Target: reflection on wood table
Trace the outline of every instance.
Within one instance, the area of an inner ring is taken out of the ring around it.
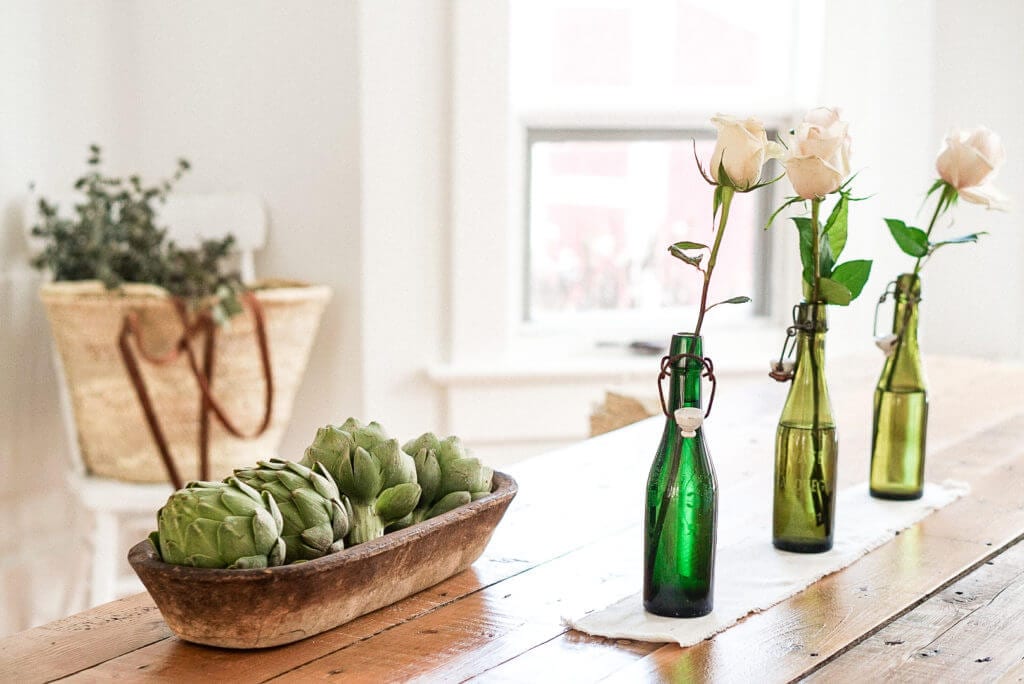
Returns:
[[[1024,545],[1017,545],[1024,527],[1024,368],[937,357],[928,361],[931,383],[928,480],[966,480],[972,492],[921,521],[843,570],[692,648],[595,638],[565,629],[560,617],[602,607],[639,590],[642,503],[646,472],[662,429],[658,417],[510,467],[521,490],[482,558],[469,570],[416,595],[330,631],[287,646],[259,651],[232,651],[188,644],[172,636],[146,593],[136,595],[0,640],[0,681],[101,680],[117,678],[193,681],[304,681],[339,677],[347,681],[459,681],[476,677],[486,681],[785,681],[809,676],[822,681],[879,679],[885,672],[899,679],[983,680],[1024,677]],[[741,515],[748,504],[740,494],[745,486],[770,485],[775,427],[786,387],[761,378],[723,382],[706,432],[721,482],[720,517]],[[840,488],[867,480],[872,390],[881,361],[873,357],[833,363],[830,382],[840,433]]]

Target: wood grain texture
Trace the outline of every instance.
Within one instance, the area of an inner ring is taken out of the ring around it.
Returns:
[[[97,607],[87,612],[66,618],[10,636],[0,641],[0,682],[12,682],[25,683],[50,681],[88,668],[130,651],[167,638],[170,632],[149,596],[145,594],[138,594]]]
[[[548,641],[474,677],[473,682],[513,683],[550,681],[556,673],[567,673],[566,681],[583,682],[599,681],[609,674],[628,666],[662,646],[661,644],[622,639],[615,640],[592,636],[573,630],[569,630]]]
[[[930,682],[942,679],[966,681],[991,681],[1004,676],[1024,659],[1024,543],[1018,543],[874,634],[813,674],[808,680],[817,682],[850,681],[878,678],[894,681]]]
[[[752,615],[714,638],[688,649],[665,646],[615,674],[613,681],[642,681],[691,676],[714,681],[786,681],[803,676],[904,611],[970,570],[1015,541],[1024,530],[1024,441],[1024,415],[1019,415],[981,433],[971,433],[939,454],[938,471],[952,471],[972,483],[972,494],[941,509],[844,570],[824,578],[797,595],[761,613]]]
[[[656,418],[510,468],[521,490],[483,557],[469,570],[417,595],[320,635],[283,647],[251,653],[194,646],[171,638],[124,650],[74,677],[86,681],[145,676],[153,680],[298,681],[343,677],[349,681],[456,680],[478,677],[485,681],[553,680],[593,681],[608,677],[621,681],[692,679],[782,681],[810,673],[1014,541],[1024,530],[1024,403],[1015,389],[1024,383],[1024,370],[982,363],[941,360],[932,366],[934,394],[945,401],[933,401],[928,476],[933,481],[951,477],[969,481],[973,493],[927,518],[841,572],[829,576],[795,596],[692,648],[609,641],[567,632],[559,618],[609,603],[633,592],[639,555],[643,484],[662,423]],[[716,401],[715,418],[708,430],[725,506],[745,506],[744,492],[770,483],[772,445],[777,414],[767,408],[782,400],[786,388],[758,382],[744,401],[743,387],[731,386]],[[869,366],[851,364],[838,367],[832,396],[841,428],[840,482],[843,487],[866,479],[870,422],[870,393],[878,363]]]

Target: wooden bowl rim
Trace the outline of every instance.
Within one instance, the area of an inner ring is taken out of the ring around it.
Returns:
[[[396,548],[448,526],[455,525],[488,509],[510,503],[518,491],[517,482],[507,474],[495,470],[493,478],[494,485],[491,494],[438,516],[385,535],[379,538],[311,561],[262,569],[213,569],[171,564],[161,560],[151,542],[147,539],[139,542],[130,549],[127,559],[137,574],[149,576],[157,575],[190,583],[259,582],[271,577],[297,581],[336,571],[338,567],[390,552]]]

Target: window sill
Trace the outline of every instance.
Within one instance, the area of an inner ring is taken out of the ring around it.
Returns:
[[[583,340],[562,335],[521,335],[516,338],[505,356],[487,361],[459,361],[431,366],[427,371],[428,377],[439,386],[450,387],[484,383],[507,382],[521,384],[560,382],[627,382],[653,379],[657,375],[661,353],[648,355],[631,352],[624,343],[603,348],[592,340]],[[778,324],[763,320],[752,323],[722,328],[713,334],[713,342],[706,348],[719,374],[731,375],[767,371],[768,360],[778,353],[784,333]]]

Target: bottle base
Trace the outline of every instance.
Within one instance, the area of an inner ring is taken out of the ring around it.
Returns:
[[[880,499],[890,500],[907,501],[920,499],[923,495],[923,490],[915,492],[899,493],[877,490],[873,488],[869,488],[869,492],[872,497]]]
[[[645,611],[654,615],[665,617],[678,618],[694,618],[706,616],[712,612],[712,603],[708,602],[696,605],[682,606],[670,606],[660,605],[655,602],[644,601],[644,607]]]
[[[773,539],[773,546],[780,550],[799,553],[821,553],[831,550],[833,543],[831,539],[818,541],[797,541],[781,539]]]

